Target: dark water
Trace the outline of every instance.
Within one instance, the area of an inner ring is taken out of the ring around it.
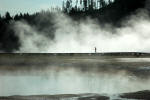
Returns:
[[[145,57],[132,57],[116,56],[118,57],[112,56],[100,56],[84,55],[70,56],[64,55],[58,56],[54,55],[50,55],[14,54],[6,54],[4,55],[0,55],[0,96],[6,96],[0,98],[0,100],[63,100],[117,100],[115,99],[123,100],[127,100],[122,98],[135,99],[144,99],[148,100],[145,95],[149,96],[150,95],[149,91],[144,90],[150,90],[150,59]],[[133,93],[137,91],[141,91],[143,92]],[[14,95],[24,95],[22,96],[12,96]],[[35,96],[27,96],[29,95],[37,95]],[[57,95],[61,93],[63,95]],[[128,93],[130,94],[123,94]],[[5,97],[10,96],[12,97]]]

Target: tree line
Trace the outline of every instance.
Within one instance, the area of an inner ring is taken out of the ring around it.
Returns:
[[[63,3],[62,8],[63,6],[63,11],[68,13],[74,11],[78,12],[81,11],[87,11],[85,12],[89,11],[98,10],[101,8],[105,7],[110,4],[113,3],[113,0],[64,0]]]
[[[117,23],[124,17],[130,14],[139,8],[143,8],[146,0],[112,0],[114,1],[108,0],[107,2],[104,0],[76,0],[76,2],[74,4],[72,0],[64,0],[62,8],[64,9],[60,12],[62,12],[66,14],[77,21],[81,19],[85,19],[86,16],[91,16],[91,18],[95,18],[98,19],[99,23],[102,24],[102,22]],[[32,14],[27,14],[29,13],[22,14],[22,13],[11,16],[9,12],[6,12],[6,14],[4,16],[0,15],[0,52],[4,51],[7,52],[13,52],[14,50],[18,50],[20,45],[19,40],[19,39],[15,33],[14,29],[12,27],[14,22],[20,21],[24,21],[28,23],[30,25],[36,27],[38,31],[40,31],[52,39],[54,38],[55,28],[56,30],[53,20],[52,21],[53,17],[52,11],[51,11],[43,11]],[[60,11],[60,8],[55,9],[56,11]],[[50,33],[52,34],[47,34]]]
[[[20,45],[18,36],[15,34],[14,23],[20,21],[25,22],[29,25],[37,28],[37,32],[38,31],[45,33],[54,33],[54,26],[53,28],[54,24],[53,21],[49,20],[53,18],[52,13],[53,12],[47,11],[40,11],[42,12],[38,12],[33,14],[24,13],[23,15],[22,13],[14,15],[15,16],[11,16],[9,12],[6,12],[4,16],[0,15],[0,52],[4,52],[2,51],[8,52],[12,52],[19,49]],[[44,34],[50,37],[51,38],[53,38],[54,35],[52,34]]]

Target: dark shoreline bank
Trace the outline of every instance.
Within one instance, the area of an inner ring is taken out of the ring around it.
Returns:
[[[127,93],[118,94],[110,95],[110,96],[106,94],[104,95],[96,94],[92,93],[78,94],[66,94],[50,95],[37,95],[21,96],[18,95],[14,96],[2,96],[1,95],[0,100],[118,100],[130,99],[134,100],[132,99],[137,100],[150,100],[150,91],[148,90],[144,90],[146,91],[142,91]],[[114,99],[113,98],[114,96]]]
[[[109,56],[112,57],[110,56],[116,57],[114,56],[118,57],[116,56],[131,57],[150,57],[150,53],[142,52],[103,52],[101,53],[0,53],[0,56],[9,56],[13,55],[14,57],[14,55],[19,56],[107,56],[105,57]]]

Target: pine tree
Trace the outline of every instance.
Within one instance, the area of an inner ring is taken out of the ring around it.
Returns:
[[[85,12],[87,9],[87,0],[85,0],[83,2]]]
[[[8,23],[14,18],[11,17],[9,12],[6,12],[4,19],[6,23]]]
[[[68,13],[69,13],[72,8],[72,0],[67,0],[66,3],[66,9]]]
[[[11,20],[13,18],[11,17],[9,12],[6,12],[5,17],[6,20]]]
[[[93,9],[93,0],[91,0],[91,9]]]
[[[0,15],[0,21],[2,18],[0,13]]]
[[[111,4],[113,2],[110,0],[108,0],[108,4]]]
[[[19,15],[17,13],[14,17],[15,22],[16,21],[19,20]]]
[[[100,7],[102,8],[106,6],[106,4],[105,0],[100,0]]]

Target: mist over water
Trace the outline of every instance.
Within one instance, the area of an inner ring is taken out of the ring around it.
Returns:
[[[19,60],[14,63],[15,59],[14,61],[10,60],[10,61],[13,65],[5,65],[3,69],[1,65],[0,80],[0,96],[21,95],[39,95],[46,94],[50,95],[61,94],[74,94],[87,93],[110,94],[126,93],[144,90],[148,90],[150,89],[149,82],[150,84],[150,79],[149,74],[150,70],[149,63],[144,63],[146,64],[140,63],[134,64],[135,62],[128,63],[127,60],[125,63],[121,62],[120,63],[116,62],[104,62],[104,59],[97,58],[100,60],[92,59],[88,59],[87,57],[88,62],[83,60],[85,60],[86,59],[79,60],[81,59],[74,59],[74,60],[66,57],[62,59],[58,57],[57,61],[54,57],[55,62],[49,59],[47,63],[49,63],[41,66],[40,63],[36,65],[34,62],[31,66],[29,63],[27,59],[26,58],[25,66],[23,65],[17,65],[17,62],[21,62]],[[39,57],[39,61],[41,60]],[[67,59],[69,60],[64,60]]]
[[[41,61],[39,57],[37,61],[28,60],[27,58],[21,60],[14,57],[14,59],[1,59],[0,62],[2,63],[0,73],[0,96],[21,95],[30,95],[53,94],[74,94],[83,93],[114,94],[132,92],[144,90],[150,90],[150,85],[149,87],[150,79],[150,64],[146,63],[145,59],[140,59],[137,62],[137,59],[132,60],[127,58],[128,59],[118,59],[123,62],[119,63],[113,61],[119,60],[111,58],[111,62],[104,61],[106,60],[102,58],[98,59],[91,59],[87,57],[86,59],[71,59],[63,60],[67,58],[49,60],[44,62],[40,65]],[[23,21],[15,22],[14,25],[15,34],[19,37],[20,47],[15,53],[81,53],[94,52],[94,47],[97,47],[98,52],[150,52],[150,27],[150,19],[147,10],[141,9],[137,10],[136,14],[130,16],[123,21],[122,22],[122,27],[116,27],[110,24],[100,25],[97,23],[96,19],[87,18],[78,22],[73,20],[67,16],[63,14],[59,13],[54,14],[52,18],[48,18],[48,16],[42,17],[38,16],[37,21],[44,20],[41,18],[49,19],[49,21],[53,21],[55,30],[54,33],[54,38],[46,36],[52,34],[50,26],[49,25],[45,32],[38,31],[37,27],[29,25],[27,22]],[[17,62],[21,62],[18,68]],[[149,63],[149,58],[146,59]],[[132,61],[132,64],[128,62]],[[149,9],[147,5],[147,9]]]

